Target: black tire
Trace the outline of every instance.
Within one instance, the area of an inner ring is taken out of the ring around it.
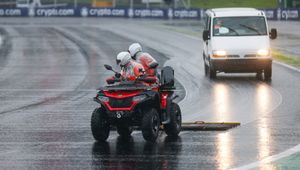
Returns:
[[[270,63],[264,70],[264,77],[266,81],[270,81],[272,76],[272,66]]]
[[[97,108],[93,111],[91,119],[91,128],[93,136],[97,141],[106,141],[109,135],[110,127],[105,110],[102,108]]]
[[[208,76],[209,70],[209,68],[205,62],[204,61],[204,66],[205,76]]]
[[[165,131],[168,136],[178,136],[181,130],[181,125],[182,121],[181,112],[179,105],[175,103],[171,103],[169,114],[170,114],[170,123],[164,125],[164,127]]]
[[[144,116],[142,120],[142,124],[141,127],[143,136],[145,140],[152,142],[156,141],[156,140],[158,136],[160,125],[160,121],[158,113],[156,110],[157,109],[150,109],[144,113]]]
[[[124,125],[119,125],[118,127],[117,125],[117,130],[118,134],[122,137],[130,137],[131,134],[133,130],[132,127],[131,127]]]
[[[211,79],[215,79],[216,77],[216,71],[210,67],[208,68],[209,78]]]
[[[256,77],[258,80],[262,80],[262,72],[263,74],[262,70],[259,70],[258,72],[257,70]]]

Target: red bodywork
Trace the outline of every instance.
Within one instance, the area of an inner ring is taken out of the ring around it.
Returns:
[[[161,92],[160,97],[160,104],[162,109],[166,109],[167,105],[167,99],[169,95],[169,93],[167,92]]]
[[[112,108],[109,103],[110,102],[103,102],[107,108],[111,111],[131,111],[136,105],[138,103],[133,101],[131,106],[127,108]]]
[[[144,91],[142,90],[135,90],[131,91],[105,91],[103,92],[106,97],[117,99],[124,99],[136,96],[142,92]],[[139,102],[133,101],[129,107],[120,108],[112,107],[109,102],[103,102],[103,103],[107,108],[110,111],[130,111],[134,109],[134,108],[138,103]],[[169,93],[167,92],[161,92],[160,95],[160,105],[162,109],[166,109],[167,105],[167,99],[169,95]],[[158,88],[154,88],[151,90],[158,91]]]
[[[138,90],[136,91],[106,91],[102,92],[106,95],[105,96],[119,99],[131,97],[133,97],[137,95],[143,91],[144,90]]]
[[[135,91],[116,91],[118,92],[114,91],[104,91],[105,96],[118,99],[122,99],[136,96],[137,95],[143,91],[144,90],[139,90]],[[136,106],[137,102],[132,101],[132,103],[130,107],[124,108],[114,108],[110,106],[109,102],[103,102],[107,108],[111,111],[130,111]]]

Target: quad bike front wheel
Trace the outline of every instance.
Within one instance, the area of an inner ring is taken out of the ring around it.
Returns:
[[[91,128],[93,136],[97,141],[106,141],[109,135],[110,127],[109,123],[107,119],[106,113],[104,109],[100,107],[101,108],[97,108],[93,111],[91,119]]]
[[[181,125],[182,121],[181,112],[179,105],[175,103],[171,103],[168,113],[170,117],[170,123],[164,125],[164,127],[165,131],[168,136],[176,136],[180,133],[181,129]]]
[[[151,108],[153,109],[150,109],[144,113],[144,116],[142,120],[142,124],[141,127],[143,136],[145,140],[152,142],[156,141],[156,140],[158,136],[160,124],[160,121],[158,113],[156,110],[157,109]]]

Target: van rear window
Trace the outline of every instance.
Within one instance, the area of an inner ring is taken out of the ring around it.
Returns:
[[[259,17],[253,16],[255,17],[221,17],[215,18],[214,17],[212,31],[213,29],[213,36],[252,36],[263,35],[267,35],[267,31],[265,18],[263,17]]]

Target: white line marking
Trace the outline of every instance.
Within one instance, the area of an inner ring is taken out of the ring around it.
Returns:
[[[281,62],[277,61],[272,60],[274,61],[273,62],[284,67],[291,69],[295,71],[300,72],[300,69],[299,69],[295,67]]]
[[[0,35],[0,48],[1,48],[3,41],[2,37]]]
[[[299,152],[300,152],[300,144],[298,144],[298,145],[285,151],[280,153],[276,155],[270,156],[262,160],[256,162],[250,163],[250,164],[235,168],[231,169],[234,170],[246,170],[255,168],[263,165],[268,164],[275,161],[286,157],[296,153]]]

